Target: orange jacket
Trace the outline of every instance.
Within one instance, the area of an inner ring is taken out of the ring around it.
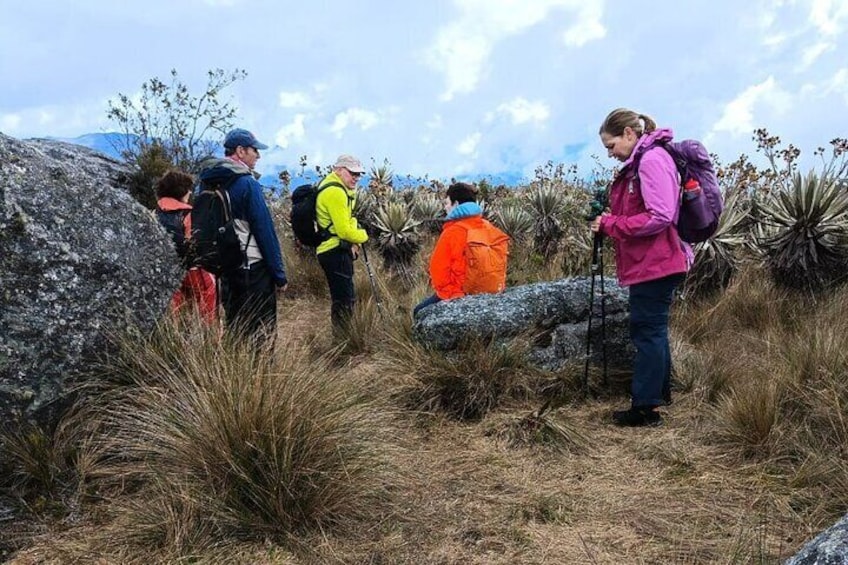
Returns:
[[[446,221],[441,234],[437,242],[430,260],[429,271],[432,285],[439,298],[445,300],[465,296],[463,289],[466,277],[467,265],[465,254],[468,229],[482,227],[483,221],[481,214],[458,219]]]
[[[192,206],[177,199],[170,197],[164,197],[157,200],[157,207],[164,212],[169,212],[183,210],[190,212],[186,214],[183,221],[185,236],[188,239],[191,235],[191,214]]]

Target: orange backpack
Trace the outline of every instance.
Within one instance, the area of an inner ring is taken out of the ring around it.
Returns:
[[[468,229],[466,242],[465,255],[467,263],[466,278],[462,290],[467,294],[494,293],[502,292],[506,286],[506,277],[508,250],[510,237],[486,220],[483,220],[483,227]]]

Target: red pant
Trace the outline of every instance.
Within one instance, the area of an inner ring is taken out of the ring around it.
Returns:
[[[188,306],[196,308],[203,320],[211,323],[216,321],[217,317],[216,288],[214,275],[199,268],[193,268],[188,270],[179,289],[175,292],[170,305],[172,312],[177,312]]]

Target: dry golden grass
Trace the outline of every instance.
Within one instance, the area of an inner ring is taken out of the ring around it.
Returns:
[[[261,523],[222,517],[215,485],[197,489],[179,478],[197,474],[190,464],[202,457],[187,446],[180,465],[114,467],[113,477],[132,478],[146,473],[166,480],[149,478],[103,502],[86,504],[71,522],[35,516],[27,527],[0,528],[0,545],[19,550],[10,563],[223,563],[314,564],[407,563],[411,564],[676,563],[779,563],[848,508],[848,386],[844,378],[848,364],[848,292],[814,304],[777,291],[751,271],[714,303],[676,305],[673,326],[677,389],[661,428],[621,429],[611,425],[608,412],[628,402],[622,393],[606,390],[600,399],[574,400],[549,414],[568,441],[553,442],[510,435],[513,424],[540,407],[538,377],[483,346],[450,362],[409,342],[410,307],[426,293],[422,286],[401,295],[385,285],[386,320],[380,318],[361,265],[357,264],[357,283],[362,303],[352,328],[362,342],[334,341],[330,330],[328,298],[312,292],[301,292],[280,301],[277,359],[230,358],[231,370],[246,363],[293,368],[321,367],[322,374],[335,374],[368,400],[364,423],[343,442],[380,437],[393,469],[375,485],[379,504],[316,528],[291,528],[285,536]],[[410,410],[410,390],[421,392],[429,374],[431,384],[446,373],[454,380],[476,374],[481,385],[501,383],[496,401],[485,395],[475,422],[456,420],[434,394],[420,394]],[[168,423],[160,418],[144,423],[141,415],[123,414],[145,438]],[[175,367],[175,357],[148,347],[161,361],[148,360],[147,367]],[[172,421],[194,413],[189,405],[173,404]],[[174,403],[165,395],[136,401],[152,410],[153,400]],[[145,379],[161,379],[161,371],[150,371]]]
[[[527,364],[526,355],[530,345],[529,340],[520,338],[502,344],[494,340],[469,339],[454,351],[447,352],[435,350],[412,341],[407,335],[389,338],[386,349],[380,353],[388,371],[402,366],[408,376],[399,388],[400,400],[412,409],[424,411],[443,410],[460,420],[478,420],[494,408],[502,404],[504,399],[527,398],[541,373]]]

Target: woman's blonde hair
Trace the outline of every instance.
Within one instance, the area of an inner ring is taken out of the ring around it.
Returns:
[[[657,123],[650,117],[625,108],[618,108],[609,113],[603,122],[599,130],[599,134],[607,134],[614,137],[622,135],[626,127],[630,127],[638,136],[651,132],[657,129]]]

